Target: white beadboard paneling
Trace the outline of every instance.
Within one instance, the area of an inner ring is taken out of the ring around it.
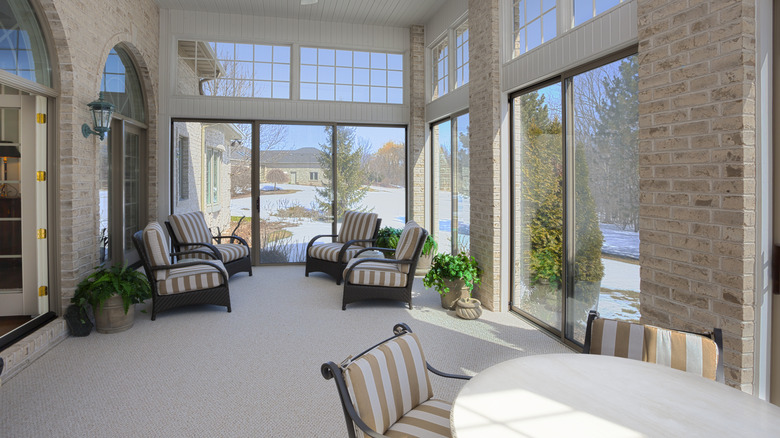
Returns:
[[[440,119],[469,108],[469,84],[467,83],[462,86],[427,104],[425,112],[425,119],[427,123],[435,122]]]
[[[637,43],[637,11],[636,0],[630,0],[591,20],[569,31],[562,36],[540,46],[502,65],[502,91],[509,92],[531,85],[570,69]]]
[[[468,12],[468,0],[449,0],[443,5],[425,25],[425,47],[429,46],[440,37],[462,17]]]
[[[217,13],[221,12],[239,15],[264,16],[300,20],[322,21],[405,27],[417,24],[423,24],[454,0],[321,0],[317,4],[304,6],[297,0],[156,0],[161,9],[182,10]]]

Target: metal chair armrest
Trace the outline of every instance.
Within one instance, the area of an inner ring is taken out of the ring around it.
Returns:
[[[220,241],[223,239],[231,239],[231,243],[233,243],[232,240],[237,240],[243,245],[247,247],[249,247],[247,241],[239,236],[233,235],[222,235],[218,236],[214,236],[214,239]]]

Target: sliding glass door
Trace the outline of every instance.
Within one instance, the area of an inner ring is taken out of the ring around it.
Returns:
[[[438,245],[438,251],[453,254],[470,251],[470,163],[469,140],[469,114],[465,113],[436,123],[431,127],[433,151],[433,197],[434,231],[433,236]]]
[[[560,81],[525,92],[513,98],[514,146],[514,194],[513,235],[514,247],[513,306],[522,313],[530,316],[556,330],[560,330],[562,311],[563,282],[563,135],[561,119],[562,103]]]
[[[250,123],[175,121],[174,126],[172,199],[174,212],[203,211],[213,234],[235,232],[252,244],[254,263],[269,264],[305,262],[307,242],[319,234],[336,234],[345,210],[376,211],[385,226],[401,227],[405,224],[406,200],[406,127],[350,126],[314,124]]]
[[[512,308],[574,343],[583,344],[586,319],[589,310],[596,309],[604,317],[630,321],[639,321],[639,240],[638,236],[639,192],[637,63],[634,55],[588,69],[574,72],[554,81],[521,91],[512,96],[512,150],[513,206],[512,223],[513,255]]]

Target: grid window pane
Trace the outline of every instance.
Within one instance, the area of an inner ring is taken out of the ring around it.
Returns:
[[[289,98],[289,91],[286,97],[279,97],[270,91],[278,84],[280,89],[289,89],[290,79],[290,46],[259,45],[243,43],[192,41],[181,40],[178,43],[179,64],[178,91],[183,94],[200,95],[201,88],[205,96],[221,96],[267,98]]]
[[[400,88],[392,93],[394,103],[402,103],[403,87],[403,56],[399,54],[376,52],[367,52],[301,47],[301,99],[334,100],[343,101],[388,103],[388,87]]]
[[[557,36],[556,0],[514,0],[513,16],[513,35],[514,39],[513,58],[521,55],[545,42],[549,41]],[[575,0],[575,15],[577,10],[582,8],[580,1]]]

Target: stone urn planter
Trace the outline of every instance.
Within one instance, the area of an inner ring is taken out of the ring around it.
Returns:
[[[428,255],[422,254],[420,255],[415,273],[416,276],[425,276],[430,269],[434,254],[432,250]]]
[[[455,309],[456,303],[460,299],[469,297],[469,291],[463,280],[459,279],[455,280],[444,280],[444,284],[449,288],[449,292],[440,295],[442,307],[449,310]]]
[[[479,300],[472,298],[461,298],[456,301],[456,315],[461,318],[469,320],[476,319],[482,314],[481,303]]]
[[[103,304],[102,309],[94,311],[95,317],[95,326],[97,332],[106,334],[111,333],[116,333],[127,330],[133,326],[134,322],[134,304],[129,307],[126,314],[124,310],[122,296],[116,295],[107,299]]]

